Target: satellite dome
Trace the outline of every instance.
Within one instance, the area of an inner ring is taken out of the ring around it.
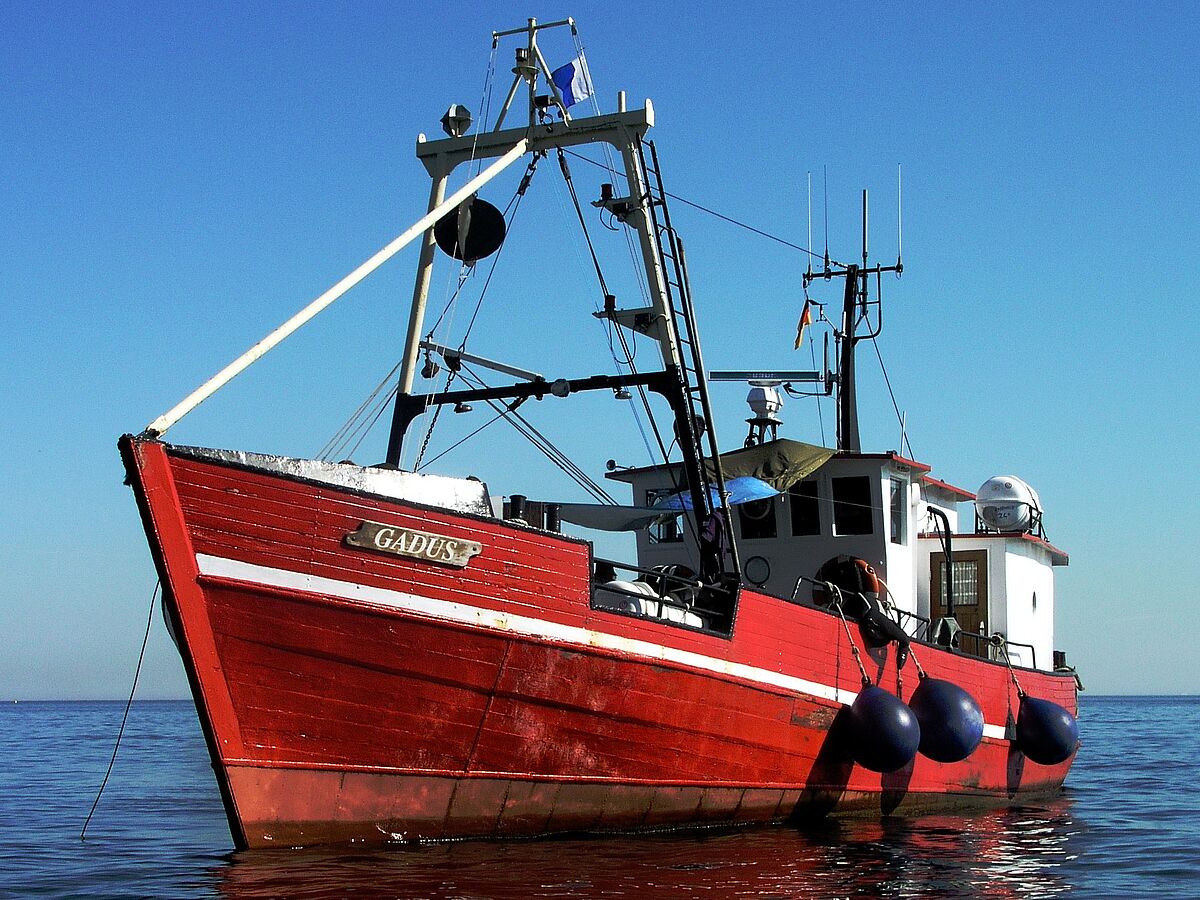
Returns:
[[[1003,532],[1029,532],[1035,530],[1040,523],[1042,510],[1037,492],[1024,481],[1012,475],[1000,475],[988,479],[978,490],[975,502],[977,512],[981,520],[990,528]]]

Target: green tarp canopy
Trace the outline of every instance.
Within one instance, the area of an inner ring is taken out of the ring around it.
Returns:
[[[753,477],[762,480],[781,493],[785,492],[795,483],[820,468],[835,452],[831,449],[787,439],[778,439],[766,443],[722,454],[720,458],[724,477],[727,481],[739,477]],[[711,476],[712,468],[710,463],[709,470]]]

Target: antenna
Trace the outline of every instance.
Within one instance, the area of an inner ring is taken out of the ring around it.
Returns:
[[[811,277],[812,268],[811,264],[812,256],[812,187],[811,170],[807,174],[808,225],[808,240],[807,244],[808,252],[808,261],[807,272]]]
[[[829,280],[837,276],[845,279],[840,330],[834,325],[835,351],[839,356],[837,374],[830,372],[828,362],[828,334],[826,340],[825,378],[827,391],[836,383],[838,406],[838,424],[837,439],[839,449],[858,451],[860,446],[857,408],[855,366],[855,345],[863,340],[872,340],[882,333],[883,326],[881,276],[883,272],[902,272],[902,266],[899,245],[896,265],[870,264],[869,239],[869,192],[865,187],[862,191],[862,264],[833,263],[829,258],[828,219],[828,171],[824,170],[825,192],[824,208],[825,228],[825,265],[823,270],[815,275],[807,271],[804,276],[805,288],[816,276]],[[873,275],[876,281],[878,296],[871,300],[869,278]],[[870,322],[870,309],[873,305],[879,312],[874,322]],[[860,327],[865,321],[868,333],[860,333]],[[902,226],[898,217],[898,229]]]
[[[868,191],[864,188],[862,192],[862,249],[863,269],[867,269],[868,257]]]
[[[898,277],[902,272],[903,268],[902,261],[902,171],[899,163],[897,169],[897,251],[898,253],[896,266],[896,270]]]
[[[828,233],[828,185],[827,166],[823,166],[824,180],[824,234],[825,238],[824,267],[826,273],[828,273],[830,268],[830,263]]]

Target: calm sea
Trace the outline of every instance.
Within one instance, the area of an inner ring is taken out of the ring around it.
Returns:
[[[1200,791],[1197,786],[1200,698],[1112,698],[1083,696],[1081,726],[1084,743],[1063,798],[1053,802],[967,816],[934,816],[808,828],[776,827],[734,832],[494,844],[474,842],[376,850],[233,852],[194,710],[188,703],[135,703],[114,772],[83,844],[78,835],[108,762],[123,703],[0,703],[0,897],[378,897],[423,898],[640,897],[765,898],[908,897],[1199,897],[1200,893]]]

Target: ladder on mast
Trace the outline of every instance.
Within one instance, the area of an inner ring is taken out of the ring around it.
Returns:
[[[696,510],[697,525],[702,527],[711,514],[720,514],[725,534],[723,551],[728,555],[731,566],[726,573],[740,575],[740,565],[733,537],[732,522],[714,429],[710,404],[682,240],[672,226],[654,141],[637,142],[640,165],[646,176],[645,182],[648,195],[649,227],[663,270],[663,283],[679,361],[677,369],[679,396],[683,398],[685,410],[677,410],[676,434],[685,459],[699,480],[699,489],[693,489],[694,504],[702,500],[704,506]],[[709,468],[718,499],[717,508],[713,508],[709,487]],[[645,151],[646,142],[650,152],[648,162]]]

